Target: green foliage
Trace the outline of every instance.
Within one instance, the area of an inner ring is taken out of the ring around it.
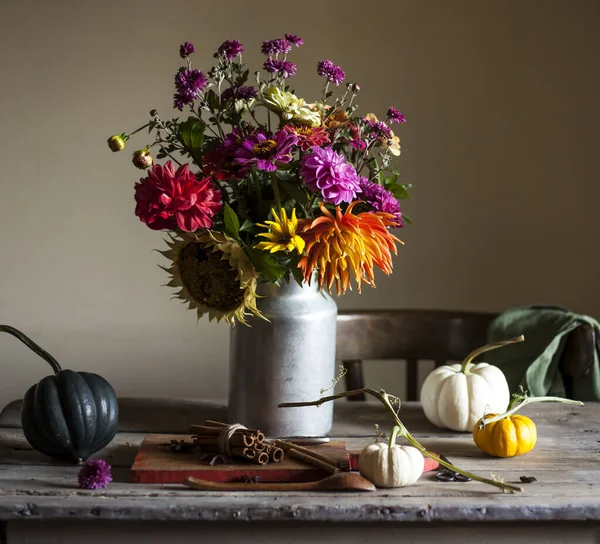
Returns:
[[[238,216],[228,203],[224,203],[224,221],[226,234],[227,234],[231,237],[239,240],[239,236],[240,224]]]
[[[287,270],[287,268],[281,265],[276,258],[264,251],[249,247],[248,246],[245,250],[256,271],[265,281],[274,282],[283,277]]]
[[[190,116],[187,121],[186,121],[179,126],[179,138],[186,150],[197,164],[203,164],[203,148],[202,148],[205,138],[206,123],[198,118]]]

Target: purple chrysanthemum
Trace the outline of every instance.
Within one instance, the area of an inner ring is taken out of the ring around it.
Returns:
[[[405,115],[395,108],[394,107],[390,107],[387,112],[387,116],[390,123],[405,123],[406,121]]]
[[[270,73],[274,73],[278,72],[279,68],[279,61],[270,57],[263,63],[263,69],[268,72]]]
[[[245,100],[249,100],[253,98],[256,98],[258,93],[256,88],[252,86],[241,86],[236,89],[235,96],[238,99]]]
[[[261,51],[264,55],[269,56],[280,54],[286,54],[290,52],[292,47],[290,42],[286,39],[276,39],[263,42],[261,47]]]
[[[175,82],[176,92],[174,95],[174,106],[182,112],[184,105],[193,103],[198,97],[207,84],[207,79],[203,72],[196,70],[181,69],[175,76]]]
[[[230,87],[226,89],[222,92],[221,97],[224,100],[228,100],[233,98],[243,100],[249,100],[257,97],[257,89],[252,86],[242,86],[237,88]]]
[[[243,46],[238,40],[227,40],[219,47],[217,51],[217,55],[224,55],[227,60],[230,61],[234,58],[239,55],[244,51]]]
[[[387,125],[387,124],[381,121],[375,121],[362,117],[362,122],[367,126],[369,134],[375,138],[384,139],[388,139],[392,137],[391,129]]]
[[[343,202],[352,202],[360,191],[359,177],[354,167],[346,161],[343,155],[336,153],[331,147],[321,148],[313,145],[310,152],[303,157],[300,173],[308,187],[314,191],[320,191],[325,201],[337,205]]]
[[[245,140],[235,153],[234,163],[240,166],[242,173],[255,166],[259,170],[271,172],[277,170],[277,163],[289,163],[292,159],[292,147],[297,144],[298,139],[296,135],[285,130],[281,130],[274,135],[271,133],[256,133]]]
[[[185,43],[181,45],[179,51],[180,57],[184,59],[188,57],[191,54],[195,52],[195,48],[194,48],[193,44],[189,43],[190,42],[185,42]]]
[[[320,60],[317,65],[317,73],[321,76],[325,76],[327,80],[335,84],[336,86],[343,82],[345,78],[345,72],[338,66],[333,63],[329,60]]]
[[[286,33],[284,36],[287,41],[293,45],[297,47],[299,47],[304,44],[303,39],[295,35],[289,34]]]
[[[296,74],[297,67],[294,63],[287,61],[280,60],[271,58],[268,58],[263,65],[263,67],[267,72],[272,73],[276,73],[283,78],[286,79]]]
[[[111,470],[111,466],[106,461],[97,459],[99,460],[89,460],[83,465],[78,474],[78,480],[80,488],[91,489],[99,489],[104,488],[112,481]]]
[[[397,228],[403,227],[403,222],[400,204],[393,194],[382,186],[363,177],[360,177],[360,186],[362,190],[361,199],[371,206],[373,210],[392,214],[395,219]]]

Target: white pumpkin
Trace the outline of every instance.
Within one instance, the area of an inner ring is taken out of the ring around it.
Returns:
[[[457,431],[472,431],[474,425],[486,412],[499,413],[504,413],[510,400],[510,392],[505,376],[499,368],[485,363],[480,363],[470,367],[466,372],[461,371],[461,364],[444,365],[437,368],[428,375],[423,384],[421,391],[421,401],[425,415],[429,421],[439,427],[451,429]]]
[[[523,341],[525,337],[522,336],[486,345],[475,350],[466,357],[462,364],[443,365],[432,371],[424,381],[421,391],[421,401],[426,418],[437,426],[458,431],[472,431],[474,425],[486,412],[505,413],[510,400],[510,394],[507,381],[503,373],[498,367],[485,363],[471,364],[472,360],[482,353],[510,344]]]
[[[424,458],[420,451],[411,446],[404,446],[394,445],[391,449],[387,443],[380,442],[370,444],[363,449],[359,457],[359,470],[361,475],[366,478],[379,488],[390,488],[401,487],[414,484],[424,471]]]

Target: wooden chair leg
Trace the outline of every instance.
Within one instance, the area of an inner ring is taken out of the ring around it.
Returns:
[[[346,390],[353,390],[365,388],[364,382],[364,378],[361,360],[350,360],[342,362],[346,372],[345,378]],[[363,393],[348,397],[348,401],[365,401],[367,396]]]
[[[405,400],[410,401],[416,401],[418,395],[417,391],[418,379],[418,360],[410,359],[406,361],[406,385],[407,395]]]

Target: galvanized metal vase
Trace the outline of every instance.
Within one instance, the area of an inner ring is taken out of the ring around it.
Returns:
[[[335,346],[337,306],[330,294],[319,291],[316,281],[300,286],[293,280],[288,283],[282,280],[280,287],[272,284],[260,284],[257,293],[265,298],[258,299],[258,308],[271,322],[252,317],[249,327],[238,324],[231,330],[230,349],[229,421],[243,423],[246,427],[260,429],[269,437],[325,436],[332,429],[333,403],[329,402],[319,407],[278,408],[278,403],[315,400],[320,397],[320,391],[331,386],[335,375]]]

